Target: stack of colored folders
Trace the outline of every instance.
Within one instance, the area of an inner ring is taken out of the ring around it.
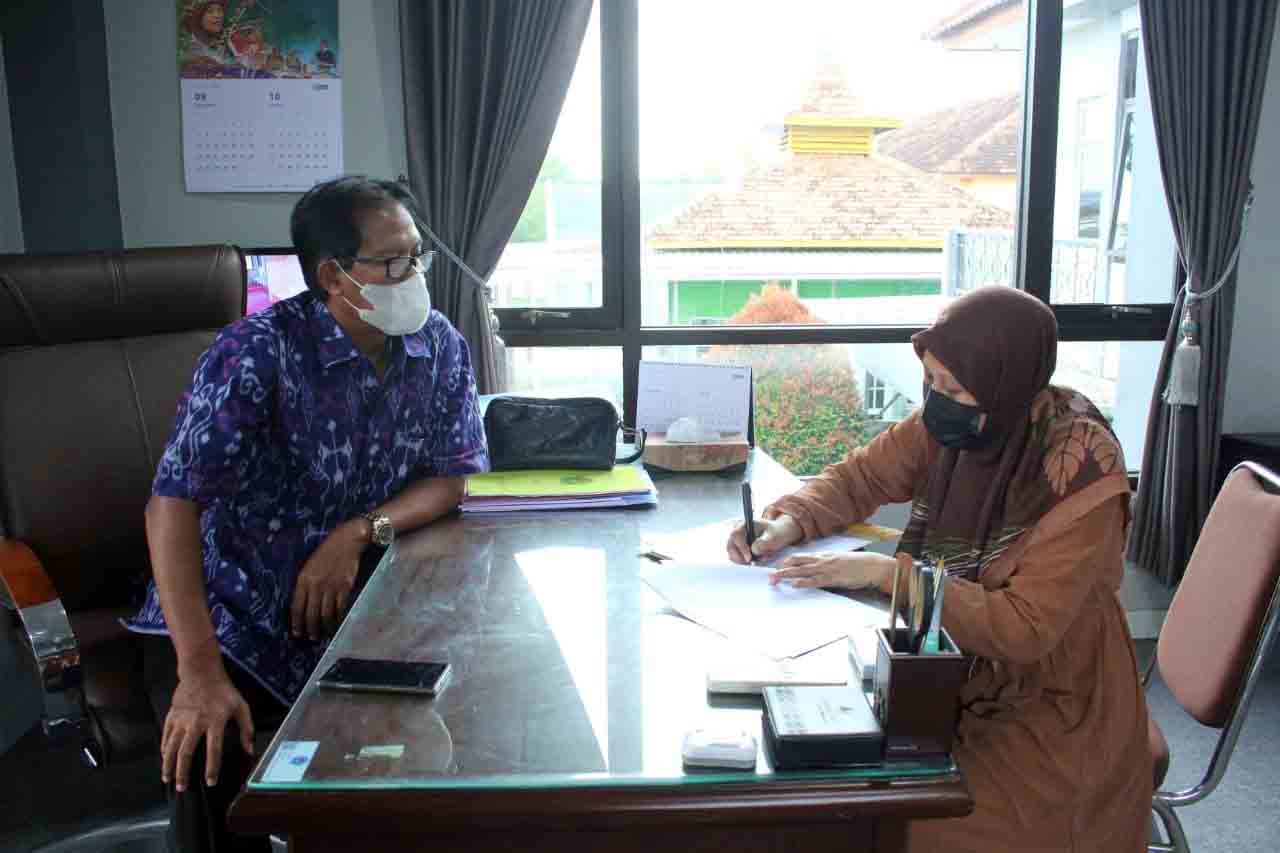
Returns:
[[[472,475],[467,478],[467,489],[461,507],[464,513],[496,513],[521,511],[657,506],[657,492],[648,474],[639,465],[616,465],[610,470],[539,470],[494,472]]]

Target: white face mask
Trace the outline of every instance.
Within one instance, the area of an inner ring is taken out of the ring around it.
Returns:
[[[374,307],[366,309],[356,306],[344,297],[344,301],[353,308],[361,319],[390,336],[402,336],[416,333],[426,324],[431,308],[430,297],[423,274],[419,271],[402,281],[392,284],[367,285],[361,283],[342,270],[344,274],[358,287],[363,298]]]

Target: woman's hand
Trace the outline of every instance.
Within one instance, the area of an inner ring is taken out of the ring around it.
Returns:
[[[850,552],[823,553],[796,555],[786,558],[781,567],[770,572],[770,584],[774,585],[785,581],[797,587],[836,587],[850,589],[857,589],[869,587],[886,588],[896,562],[895,558],[872,552],[854,551]]]
[[[728,539],[727,548],[729,559],[734,563],[745,564],[757,559],[766,559],[784,547],[800,542],[803,538],[803,531],[798,523],[790,516],[783,514],[768,520],[754,520],[755,539],[749,551],[746,544],[745,523],[737,525]]]

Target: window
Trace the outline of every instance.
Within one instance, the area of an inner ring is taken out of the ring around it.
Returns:
[[[883,419],[888,399],[888,388],[885,382],[869,371],[864,374],[864,404],[869,414],[873,417]]]
[[[923,371],[910,343],[891,344],[798,346],[776,345],[718,345],[710,347],[645,347],[645,359],[671,362],[696,360],[748,365],[752,367],[755,443],[797,475],[818,474],[825,465],[839,461],[846,453],[870,440],[891,421],[899,420],[920,403]],[[895,405],[901,400],[901,408],[886,419],[884,410]]]
[[[1110,148],[1105,132],[1105,117],[1106,99],[1100,96],[1090,96],[1080,100],[1077,111],[1077,166],[1079,177],[1077,228],[1077,237],[1084,239],[1097,239],[1099,234],[1100,203],[1110,177],[1108,166],[1112,160]]]
[[[516,228],[489,280],[494,305],[505,328],[532,328],[562,325],[569,316],[565,309],[579,309],[578,323],[600,324],[605,302],[602,269],[602,192],[600,132],[602,109],[600,70],[601,35],[599,6],[591,17],[550,147]]]
[[[1128,241],[1129,218],[1133,203],[1133,147],[1134,120],[1137,103],[1137,61],[1138,33],[1126,33],[1121,52],[1119,94],[1119,131],[1116,137],[1114,161],[1116,165],[1114,173],[1110,226],[1107,243],[1107,255],[1112,265],[1124,265],[1126,258],[1126,249]]]
[[[1139,40],[1139,12],[1137,0],[1125,0],[1107,5],[1065,4],[1062,40],[1062,99],[1077,106],[1060,114],[1060,138],[1075,137],[1075,151],[1058,150],[1057,183],[1060,198],[1067,186],[1074,189],[1057,206],[1054,228],[1056,260],[1050,301],[1059,304],[1089,304],[1168,303],[1173,272],[1174,242],[1155,145],[1151,102]],[[1074,239],[1072,263],[1063,263],[1063,250]]]
[[[943,293],[946,239],[951,232],[995,234],[1013,250],[1023,67],[1020,55],[954,51],[919,37],[936,22],[936,4],[906,4],[891,16],[865,16],[856,5],[836,0],[798,0],[782,12],[728,0],[645,0],[638,8],[640,283],[644,327],[685,326],[691,314],[720,317],[723,325],[742,325],[749,296],[761,297],[760,282],[771,282],[800,296],[818,324],[927,324],[957,291]],[[719,303],[710,288],[694,292],[687,282],[723,280]],[[1014,42],[1025,41],[1025,21],[1008,27]],[[736,282],[752,282],[749,291],[730,292]]]
[[[588,348],[584,347],[507,347],[505,367],[508,387],[514,390],[526,391],[535,396],[561,397],[592,396],[609,399],[622,411],[622,351],[615,347]]]
[[[1126,249],[1128,241],[1129,215],[1132,207],[1133,163],[1133,114],[1129,112],[1124,115],[1117,158],[1118,165],[1113,200],[1111,223],[1108,240],[1108,255],[1113,263],[1124,264],[1126,257]]]
[[[599,0],[548,157],[522,224],[499,265],[498,309],[511,359],[527,359],[512,371],[511,390],[545,387],[559,371],[573,387],[620,382],[625,411],[634,412],[638,361],[645,357],[719,358],[730,348],[755,348],[801,373],[803,358],[842,351],[850,365],[846,378],[868,418],[864,439],[918,405],[918,380],[895,372],[918,369],[908,340],[956,296],[982,285],[1019,286],[1053,306],[1059,320],[1064,370],[1104,399],[1118,428],[1141,435],[1154,369],[1146,361],[1170,323],[1173,243],[1158,165],[1139,34],[1137,1],[1003,0],[901,4],[893,16],[866,16],[844,0],[798,0],[783,10],[718,0]],[[899,363],[872,359],[862,353],[895,352]],[[603,352],[610,379],[593,377]]]

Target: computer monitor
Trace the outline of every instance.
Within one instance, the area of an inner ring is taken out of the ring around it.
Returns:
[[[245,250],[247,273],[247,288],[246,313],[253,314],[280,300],[297,294],[307,289],[297,255],[292,248],[260,248]]]

